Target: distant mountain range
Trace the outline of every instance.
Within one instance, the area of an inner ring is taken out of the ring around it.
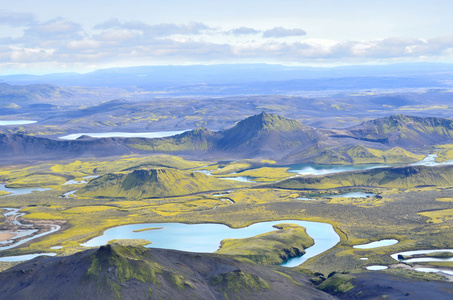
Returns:
[[[328,68],[303,67],[263,64],[200,65],[184,66],[147,66],[104,69],[84,74],[74,73],[65,73],[42,75],[16,75],[0,76],[0,81],[11,84],[52,84],[67,87],[104,87],[157,92],[169,95],[218,95],[271,94],[300,91],[350,90],[367,89],[394,89],[424,87],[446,87],[450,86],[447,80],[451,80],[453,76],[451,64],[421,63],[409,64],[380,65],[368,66],[348,66]]]
[[[230,129],[215,132],[205,128],[199,128],[171,137],[151,139],[143,138],[91,138],[85,136],[73,141],[58,140],[17,134],[0,134],[0,154],[3,160],[13,161],[17,159],[59,159],[63,158],[109,156],[137,153],[171,153],[197,159],[211,159],[259,158],[274,159],[281,163],[311,162],[332,164],[409,162],[418,161],[423,157],[409,151],[422,147],[453,142],[453,120],[438,118],[424,118],[401,115],[391,116],[366,122],[344,130],[317,129],[303,124],[298,121],[263,112],[242,120]]]

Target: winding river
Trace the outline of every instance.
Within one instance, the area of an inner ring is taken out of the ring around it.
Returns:
[[[119,226],[106,230],[104,234],[89,241],[81,246],[90,247],[101,246],[114,239],[145,239],[151,242],[147,247],[170,249],[193,252],[212,253],[219,249],[220,243],[223,239],[232,238],[245,238],[276,230],[273,225],[284,223],[292,223],[305,227],[308,234],[314,239],[315,243],[313,246],[306,249],[306,254],[300,257],[290,259],[282,266],[291,267],[299,265],[308,259],[317,255],[335,246],[341,239],[330,224],[296,220],[279,220],[281,221],[260,222],[244,228],[234,229],[222,224],[194,224],[172,223],[157,223],[139,224]],[[148,228],[161,228],[163,229],[137,232],[137,230]]]
[[[1,241],[0,243],[0,251],[14,248],[29,241],[52,233],[57,231],[62,227],[59,225],[50,225],[50,230],[37,234],[38,229],[30,228],[34,225],[24,224],[20,223],[19,218],[25,214],[20,212],[20,209],[14,208],[0,208],[7,210],[3,214],[7,220],[6,222],[12,223],[17,229],[8,230],[2,231],[0,233],[12,234],[12,237],[4,241]],[[7,245],[5,246],[1,246],[2,245]]]

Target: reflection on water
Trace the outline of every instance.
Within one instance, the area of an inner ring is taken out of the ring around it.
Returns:
[[[60,139],[70,140],[74,140],[78,138],[83,135],[84,135],[96,138],[117,137],[132,137],[155,138],[159,138],[171,136],[183,133],[188,130],[184,130],[180,131],[172,131],[150,132],[135,133],[129,132],[117,132],[95,133],[82,133],[72,134],[60,137]]]
[[[103,245],[109,241],[115,239],[145,239],[153,243],[146,247],[152,247],[185,251],[211,253],[216,251],[219,247],[222,240],[228,238],[244,238],[254,236],[271,231],[276,230],[273,225],[284,223],[290,223],[299,225],[305,227],[308,235],[314,239],[315,243],[313,246],[306,249],[306,254],[301,257],[291,259],[282,265],[288,267],[296,266],[302,263],[309,258],[313,257],[335,246],[341,239],[330,224],[324,223],[294,220],[279,220],[281,221],[263,222],[254,224],[244,228],[234,229],[222,224],[193,224],[171,223],[158,223],[127,225],[112,228],[105,231],[103,235],[95,238],[82,245],[83,246],[91,247]],[[163,227],[162,229],[147,231],[136,231],[151,227]]]

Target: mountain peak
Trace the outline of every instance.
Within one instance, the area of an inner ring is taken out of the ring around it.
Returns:
[[[274,131],[285,132],[298,131],[306,127],[301,123],[297,121],[273,114],[267,113],[263,111],[260,114],[249,117],[241,121],[234,127],[229,130],[234,130],[235,128],[244,129],[248,131]]]

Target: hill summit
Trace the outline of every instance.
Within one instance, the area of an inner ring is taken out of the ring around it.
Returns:
[[[110,173],[92,180],[76,194],[80,196],[97,197],[111,197],[144,198],[184,195],[213,190],[218,190],[232,188],[245,185],[238,182],[234,182],[209,176],[199,172],[186,172],[173,169],[160,168],[156,169],[139,169],[126,174],[122,173]]]
[[[281,267],[278,272],[266,267],[250,263],[241,262],[232,257],[213,254],[190,253],[172,250],[156,249],[109,244],[96,249],[91,249],[66,257],[41,257],[23,263],[0,273],[0,292],[3,299],[157,299],[274,299],[278,297],[282,299],[334,299],[334,297],[316,289],[303,274],[294,272],[289,275],[285,273],[289,270]]]

